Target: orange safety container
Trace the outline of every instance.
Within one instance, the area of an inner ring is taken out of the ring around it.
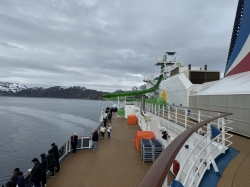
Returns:
[[[155,138],[154,133],[151,131],[136,131],[136,135],[134,141],[135,139],[135,143],[137,150],[140,150],[140,140],[143,139],[151,139]]]
[[[137,119],[136,115],[128,115],[128,119],[127,122],[129,125],[133,125],[137,124]]]

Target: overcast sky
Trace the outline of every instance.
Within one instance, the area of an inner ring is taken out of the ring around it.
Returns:
[[[238,0],[154,0],[30,0],[0,0],[0,81],[12,82],[24,84],[28,87],[73,86],[84,86],[89,89],[94,89],[102,91],[114,91],[118,89],[129,89],[133,86],[143,84],[143,76],[156,73],[159,71],[154,65],[156,57],[163,55],[167,51],[176,51],[180,60],[187,65],[204,67],[206,63],[209,70],[220,70],[223,74],[224,72]]]

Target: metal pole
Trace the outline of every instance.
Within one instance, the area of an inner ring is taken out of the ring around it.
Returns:
[[[175,122],[177,125],[177,106],[175,109]]]
[[[170,120],[170,106],[168,106],[168,120]]]
[[[202,111],[198,110],[198,123],[200,123],[201,119],[200,120],[201,116],[201,112]],[[202,132],[201,131],[200,127],[198,130],[198,133]]]
[[[207,125],[207,144],[209,144],[207,147],[207,154],[210,154],[210,141],[211,143],[210,134],[209,136],[211,128],[211,126],[209,122]],[[210,160],[209,157],[207,157],[206,162],[208,166],[207,169],[210,170],[210,163],[209,165]]]
[[[223,153],[225,153],[225,118],[223,118],[225,117],[221,118],[222,125],[221,123],[222,127],[222,145]]]
[[[164,117],[164,112],[165,114],[164,106],[163,104],[163,119]]]
[[[187,127],[187,109],[185,109],[185,127]]]

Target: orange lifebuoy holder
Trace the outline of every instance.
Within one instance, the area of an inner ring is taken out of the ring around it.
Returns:
[[[130,125],[134,125],[137,124],[137,119],[136,115],[128,115],[127,123]]]

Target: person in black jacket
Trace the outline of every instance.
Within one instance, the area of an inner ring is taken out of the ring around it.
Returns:
[[[92,135],[93,146],[93,150],[96,151],[97,149],[98,139],[99,133],[98,135],[97,129],[94,129],[94,133]]]
[[[46,173],[48,169],[48,162],[46,156],[45,158],[46,154],[42,153],[44,154],[39,155],[41,156],[42,171],[42,187],[45,187],[46,183],[46,178],[47,180]]]
[[[54,169],[56,166],[56,162],[54,154],[54,152],[51,148],[48,152],[48,155],[46,157],[48,161],[48,169],[51,171],[52,175],[50,176],[54,177]]]
[[[18,182],[18,176],[14,175],[11,177],[11,181],[15,182],[16,186]]]
[[[60,168],[59,157],[60,157],[57,145],[54,143],[53,144],[52,142],[51,147],[54,152],[54,154],[56,162],[56,166],[57,170],[54,172],[59,172]]]
[[[107,118],[105,116],[103,119],[103,124],[106,129]]]
[[[71,144],[73,149],[73,153],[76,153],[76,148],[78,136],[77,137],[76,131],[71,137]]]
[[[36,187],[41,187],[40,184],[40,183],[42,179],[42,166],[38,160],[39,159],[35,158],[31,161],[34,163],[34,166],[32,170],[31,171],[31,182],[33,182],[35,186]]]
[[[24,187],[24,179],[23,172],[21,172],[19,168],[15,168],[14,171],[14,176],[15,174],[18,178],[18,183],[17,181],[18,187]]]
[[[16,186],[15,182],[11,181],[9,181],[6,183],[6,187],[16,187]],[[1,186],[3,187],[3,185]]]

